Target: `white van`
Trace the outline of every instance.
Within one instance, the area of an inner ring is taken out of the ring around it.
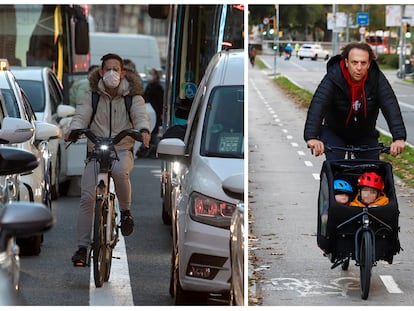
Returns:
[[[90,54],[91,58],[90,63],[92,65],[101,65],[101,57],[108,53],[116,53],[124,59],[130,59],[135,63],[137,71],[140,73],[144,73],[152,68],[159,69],[161,68],[161,61],[160,54],[156,38],[153,36],[137,34],[109,33],[92,32],[90,35]]]

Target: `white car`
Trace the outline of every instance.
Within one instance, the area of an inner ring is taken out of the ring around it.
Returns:
[[[301,61],[305,58],[309,58],[316,61],[318,59],[328,60],[329,58],[329,53],[327,50],[323,49],[321,45],[317,44],[304,44],[299,48],[298,52],[298,56]]]
[[[209,294],[222,295],[223,299],[227,299],[230,292],[231,269],[230,260],[230,226],[231,218],[239,201],[225,193],[221,185],[229,176],[244,173],[244,63],[245,55],[244,50],[230,50],[217,53],[212,59],[199,86],[191,108],[184,140],[176,138],[165,138],[160,141],[157,148],[158,156],[169,161],[177,161],[181,167],[177,174],[177,183],[172,192],[172,229],[173,241],[170,292],[174,299],[176,305],[199,302],[204,298],[208,298]]]
[[[59,126],[59,119],[57,114],[58,106],[63,105],[63,90],[62,85],[52,70],[47,67],[12,67],[11,69],[19,84],[23,89],[27,95],[38,120]],[[50,140],[48,146],[51,156],[50,178],[51,180],[51,195],[53,200],[57,199],[60,195],[65,195],[69,186],[68,181],[66,163],[67,153],[63,136],[59,139]],[[75,110],[67,106],[67,109]],[[62,127],[60,132],[64,133]]]
[[[3,71],[0,71],[0,88],[1,96],[0,104],[1,110],[5,117],[19,118],[30,123],[34,131],[33,137],[26,141],[15,144],[4,142],[2,143],[14,147],[20,148],[35,155],[39,163],[37,167],[30,171],[18,176],[19,184],[16,197],[21,201],[27,201],[45,204],[50,210],[51,206],[50,177],[50,152],[48,148],[48,144],[49,140],[59,138],[61,133],[57,126],[41,121],[37,121],[36,116],[28,99],[24,92],[7,66],[2,67]],[[40,234],[35,236],[24,239],[25,246],[20,245],[22,253],[39,255],[42,237]]]

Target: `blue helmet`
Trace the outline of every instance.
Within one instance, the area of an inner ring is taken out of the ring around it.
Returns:
[[[334,191],[337,191],[347,193],[352,193],[353,191],[352,187],[347,181],[343,180],[334,180]]]

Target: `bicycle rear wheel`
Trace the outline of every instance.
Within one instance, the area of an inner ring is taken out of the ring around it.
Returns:
[[[359,260],[360,268],[360,280],[361,298],[365,300],[368,298],[369,293],[371,276],[371,272],[373,264],[373,249],[372,236],[369,231],[363,231],[360,246],[360,256]]]
[[[105,205],[105,201],[101,199],[97,199],[95,207],[94,225],[93,232],[93,242],[92,246],[93,256],[93,262],[94,276],[95,286],[99,288],[103,285],[106,273],[107,266],[106,265],[106,247],[105,242],[104,223],[105,221],[103,213]]]

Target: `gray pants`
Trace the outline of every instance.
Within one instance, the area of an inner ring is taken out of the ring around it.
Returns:
[[[91,234],[95,202],[95,191],[97,183],[98,165],[94,159],[90,161],[87,161],[81,181],[81,191],[80,206],[78,215],[77,230],[78,247],[89,247],[91,242]],[[128,150],[117,151],[120,161],[116,161],[112,171],[112,175],[114,182],[116,194],[119,202],[120,210],[129,210],[131,205],[131,192],[130,173],[133,168],[134,160],[132,152]]]

